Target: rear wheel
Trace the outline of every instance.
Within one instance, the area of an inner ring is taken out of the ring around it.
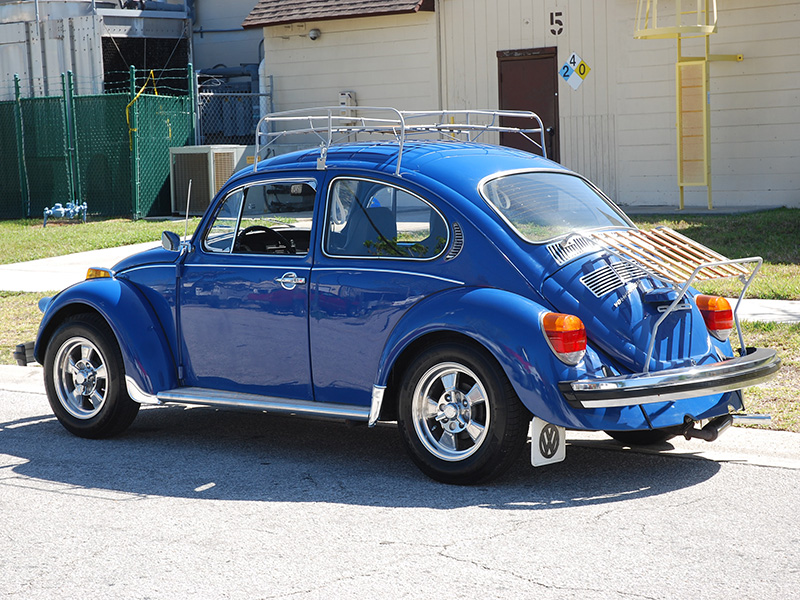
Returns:
[[[398,425],[404,443],[413,461],[427,475],[439,481],[456,484],[471,484],[497,477],[511,465],[525,445],[530,415],[520,402],[505,375],[490,355],[470,346],[452,343],[432,347],[416,358],[406,371],[400,391]]]
[[[653,430],[629,431],[606,431],[605,433],[614,439],[626,445],[637,446],[643,446],[656,445],[664,442],[675,436],[674,433],[661,429],[651,429]]]
[[[97,315],[79,315],[64,322],[55,332],[49,342],[45,356],[44,373],[45,387],[51,408],[62,425],[73,434],[88,438],[98,438],[111,436],[121,432],[129,426],[137,415],[140,405],[128,396],[124,378],[124,364],[116,339],[106,322]]]

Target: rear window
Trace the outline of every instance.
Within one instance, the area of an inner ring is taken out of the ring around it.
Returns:
[[[530,242],[544,242],[569,233],[596,229],[634,226],[626,216],[608,202],[580,177],[564,173],[544,172],[530,172],[505,175],[484,183],[480,190],[483,197],[516,231],[521,237]]]

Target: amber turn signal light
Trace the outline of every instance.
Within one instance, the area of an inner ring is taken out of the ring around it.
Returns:
[[[111,271],[107,269],[99,268],[88,268],[86,276],[86,280],[100,278],[108,278],[112,277]]]
[[[717,296],[701,295],[697,295],[694,300],[703,317],[706,325],[710,333],[716,338],[721,341],[727,340],[734,326],[734,322],[732,310],[730,304],[726,298]]]
[[[577,316],[559,313],[545,313],[542,318],[542,327],[549,345],[552,350],[561,361],[569,365],[574,365],[581,361],[585,353],[587,342],[584,324]]]

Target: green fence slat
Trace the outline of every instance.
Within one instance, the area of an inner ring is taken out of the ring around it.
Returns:
[[[15,117],[15,102],[0,102],[0,180],[3,186],[3,192],[0,196],[0,219],[20,219],[25,217],[25,205],[20,178],[19,158]]]
[[[191,99],[187,97],[173,97],[150,94],[141,94],[137,101],[138,107],[137,126],[139,159],[140,163],[139,181],[140,191],[136,217],[171,214],[169,148],[186,146],[190,141],[191,128]]]
[[[25,161],[28,174],[30,200],[29,217],[42,216],[44,207],[51,207],[58,202],[64,204],[71,199],[69,154],[64,133],[66,125],[64,107],[64,99],[60,97],[22,98],[20,102],[24,129]]]
[[[115,216],[131,217],[132,211],[130,176],[130,154],[125,109],[128,102],[128,94],[108,94],[89,96],[75,96],[74,103],[77,148],[80,159],[79,167],[80,197],[86,202],[90,213],[106,217]]]

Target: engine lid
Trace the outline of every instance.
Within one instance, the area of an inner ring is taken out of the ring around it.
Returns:
[[[643,372],[648,348],[655,324],[678,295],[675,288],[659,278],[637,262],[601,250],[567,262],[546,279],[542,286],[542,294],[558,311],[578,316],[584,323],[590,343],[603,350],[615,360],[620,368],[634,372]],[[653,371],[718,361],[702,316],[688,297],[663,322],[659,327],[649,370]]]

